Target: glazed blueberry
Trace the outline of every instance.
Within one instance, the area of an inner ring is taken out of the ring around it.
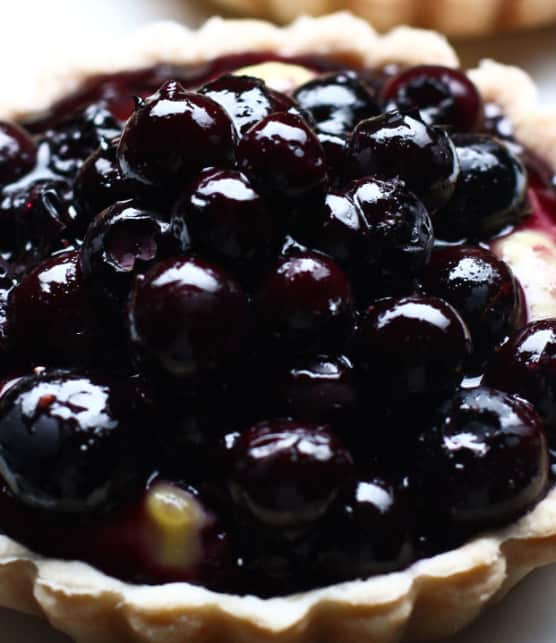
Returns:
[[[483,106],[481,97],[476,87],[462,71],[442,66],[432,65],[420,65],[404,70],[390,79],[383,88],[381,96],[387,111],[398,110],[402,112],[418,109],[424,122],[430,125],[439,125],[446,126],[458,132],[476,131],[481,125],[483,116]]]
[[[508,226],[518,224],[528,213],[526,197],[527,175],[522,163],[506,144],[489,136],[481,135],[462,135],[453,136],[461,169],[455,192],[451,200],[437,218],[435,225],[435,231],[438,237],[448,240],[469,239],[488,239]]]
[[[37,147],[32,137],[21,127],[13,123],[0,122],[0,185],[5,185],[17,180],[25,174],[32,170],[36,162],[37,154]]]
[[[279,414],[313,422],[324,422],[349,431],[349,422],[356,409],[357,403],[357,391],[353,363],[345,356],[318,355],[301,357],[275,367],[271,380],[270,390],[276,412]]]
[[[100,339],[96,310],[84,281],[79,262],[79,252],[72,251],[54,256],[44,261],[23,277],[18,285],[9,294],[7,310],[9,336],[14,350],[18,357],[35,364],[61,365],[90,363]]]
[[[74,209],[71,202],[71,186],[63,180],[48,178],[40,178],[5,188],[1,195],[0,206],[0,248],[10,253],[15,263],[15,273],[21,272],[16,263],[21,263],[22,268],[28,268],[54,251],[69,246],[72,240],[72,230],[74,215]]]
[[[186,180],[205,167],[217,165],[229,165],[233,160],[235,134],[233,124],[224,109],[209,97],[186,91],[180,83],[168,80],[155,94],[139,105],[125,127],[118,149],[118,159],[124,176],[148,185],[162,185],[175,186]]]
[[[21,378],[0,399],[0,472],[15,497],[25,504],[40,508],[64,512],[80,512],[94,510],[117,502],[126,486],[140,473],[139,458],[141,439],[141,426],[138,421],[136,401],[124,385],[109,383],[95,377],[54,371]]]
[[[119,123],[112,115],[110,111],[100,104],[93,104],[83,110],[65,119],[53,129],[46,131],[42,138],[48,146],[51,155],[49,165],[54,172],[59,175],[73,178],[85,160],[102,144],[107,142],[120,135],[121,127]]]
[[[8,327],[7,308],[9,295],[17,283],[10,277],[6,275],[2,275],[0,278],[0,354],[6,354],[10,347],[9,342]],[[0,385],[0,397],[4,389],[3,385]]]
[[[429,259],[433,242],[433,228],[428,212],[420,200],[398,180],[363,179],[350,185],[349,192],[363,220],[364,246],[359,277],[359,282],[369,286],[368,291],[383,292],[388,289],[392,292],[403,290],[410,286],[414,278],[421,273]]]
[[[237,152],[239,165],[252,182],[256,189],[264,195],[281,200],[298,200],[323,193],[327,184],[326,161],[323,149],[318,139],[304,119],[298,115],[291,113],[277,113],[269,116],[248,130],[240,141]]]
[[[141,208],[132,200],[119,202],[100,213],[90,226],[80,251],[80,259],[83,276],[91,285],[104,301],[119,307],[127,298],[135,277],[146,272],[150,267],[159,261],[170,257],[183,255],[189,250],[190,244],[188,231],[183,220],[177,218],[167,221],[159,214]]]
[[[506,523],[521,515],[544,495],[548,481],[548,452],[541,420],[533,407],[524,400],[487,387],[480,387],[459,392],[441,409],[437,423],[422,439],[421,449],[417,453],[418,470],[423,486],[422,490],[434,513],[443,516],[452,526],[464,532]]]
[[[491,251],[478,247],[459,246],[440,249],[433,253],[431,261],[426,268],[423,277],[423,285],[426,292],[441,298],[455,307],[465,322],[471,334],[476,361],[479,366],[503,339],[525,323],[524,297],[521,288],[508,265],[496,257]]]
[[[554,444],[556,439],[556,321],[549,319],[530,323],[514,333],[493,355],[486,369],[485,383],[510,393],[518,394],[533,404],[543,419],[548,433],[549,440]]]
[[[348,157],[349,141],[347,137],[322,133],[318,133],[318,138],[323,148],[325,155],[327,172],[331,186],[341,186],[344,180],[348,163]]]
[[[74,184],[74,199],[77,211],[74,225],[77,235],[83,239],[89,225],[98,214],[114,203],[138,196],[142,193],[142,185],[123,176],[116,159],[116,145],[103,145],[86,160],[77,175]]]
[[[225,367],[243,357],[244,344],[251,330],[251,319],[249,302],[237,283],[218,267],[200,258],[191,257],[168,259],[157,264],[143,278],[137,280],[131,295],[129,318],[131,337],[138,350],[155,361],[166,371],[178,377],[190,378]]]
[[[387,178],[401,178],[407,185],[424,203],[432,214],[445,205],[451,198],[455,189],[459,171],[457,155],[448,135],[442,130],[428,126],[416,116],[392,112],[363,121],[355,128],[350,146],[350,158],[352,170],[356,177],[365,177],[369,175],[377,175]]]
[[[410,289],[414,280],[421,272],[429,259],[433,242],[433,232],[431,220],[425,207],[399,180],[384,180],[369,178],[352,183],[344,192],[332,192],[327,195],[324,205],[302,214],[300,224],[301,238],[311,246],[331,255],[343,265],[353,276],[361,293],[366,295]]]
[[[391,572],[407,565],[413,559],[412,530],[414,510],[408,493],[397,484],[380,476],[370,476],[360,478],[349,486],[325,526],[311,570],[320,584],[325,585],[359,578],[364,579],[372,575]]]
[[[349,270],[350,265],[359,263],[366,254],[366,246],[365,241],[367,230],[367,226],[360,208],[356,206],[352,193],[341,191],[334,191],[328,193],[322,206],[312,208],[306,212],[302,212],[295,222],[299,238],[309,245],[331,256]]]
[[[418,295],[399,299],[389,298],[383,299],[370,306],[360,320],[354,348],[354,358],[359,363],[366,381],[365,390],[369,396],[378,399],[407,400],[409,396],[423,396],[437,398],[451,394],[461,381],[463,374],[463,367],[471,351],[471,342],[468,329],[454,308],[441,299]]]
[[[266,203],[253,188],[246,176],[235,170],[206,169],[197,177],[179,202],[175,211],[185,220],[191,232],[194,242],[211,256],[232,268],[243,268],[258,267],[267,263],[277,246],[277,232],[272,215]]]
[[[322,76],[308,82],[297,89],[294,94],[295,99],[301,108],[311,114],[320,132],[331,135],[341,135],[351,132],[360,121],[381,114],[374,92],[355,71],[346,71],[331,75]]]
[[[288,110],[295,107],[295,103],[289,97],[272,90],[260,79],[248,76],[224,75],[201,88],[200,93],[209,97],[220,105],[226,110],[233,122],[239,134],[245,134],[251,127],[271,114]]]
[[[244,431],[237,440],[230,453],[229,486],[234,502],[258,522],[267,527],[283,529],[297,529],[312,525],[326,513],[349,475],[352,465],[351,456],[327,427],[308,423],[300,423],[293,420],[276,420],[258,424]]]
[[[263,334],[275,342],[280,349],[309,350],[313,348],[325,348],[339,346],[345,343],[352,329],[354,310],[353,295],[350,283],[344,271],[331,259],[312,252],[298,252],[289,257],[282,258],[266,278],[259,294],[257,306],[259,323]]]

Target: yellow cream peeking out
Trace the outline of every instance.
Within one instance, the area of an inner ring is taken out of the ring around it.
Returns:
[[[193,495],[184,490],[170,484],[156,483],[148,493],[146,503],[146,513],[150,529],[153,548],[157,553],[159,563],[164,566],[187,568],[196,564],[201,558],[201,532],[206,523],[206,517],[199,504]]]

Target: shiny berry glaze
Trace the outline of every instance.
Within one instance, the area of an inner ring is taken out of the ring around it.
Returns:
[[[100,296],[104,303],[120,304],[126,301],[135,278],[144,273],[153,265],[163,259],[186,253],[190,247],[189,233],[182,219],[166,221],[159,214],[139,208],[132,200],[117,203],[99,214],[89,228],[80,251],[80,263],[84,278],[90,281],[92,287]]]
[[[400,177],[429,208],[434,213],[449,201],[454,191],[459,171],[459,166],[453,145],[445,132],[428,126],[415,114],[404,114],[393,112],[360,122],[354,131],[350,147],[350,160],[354,174],[361,177],[377,174],[390,178]]]
[[[169,81],[160,88],[159,92],[144,103],[140,103],[124,129],[118,148],[118,160],[125,175],[146,185],[175,185],[189,178],[204,167],[231,163],[233,156],[234,131],[230,119],[224,109],[210,98],[187,91],[176,81]]]
[[[117,201],[122,201],[142,194],[143,189],[141,185],[128,178],[123,176],[116,159],[117,145],[113,143],[103,145],[87,159],[76,176],[74,183],[74,198],[77,209],[74,227],[78,236],[83,238],[92,221],[98,214]]]
[[[350,133],[360,121],[378,115],[380,111],[373,90],[354,72],[343,72],[338,74],[318,78],[298,88],[294,93],[294,97],[300,107],[310,113],[317,125],[318,130],[325,134],[338,136]]]
[[[36,161],[37,151],[35,143],[29,134],[22,128],[15,124],[5,123],[0,123],[0,183],[5,184],[15,181],[32,169]]]
[[[295,114],[279,113],[266,117],[250,129],[242,138],[238,146],[238,161],[241,168],[260,192],[270,197],[295,201],[314,196],[318,197],[325,189],[327,178],[324,151],[316,135],[301,116]]]
[[[515,332],[495,353],[487,366],[485,380],[490,386],[494,386],[502,390],[520,395],[534,404],[545,422],[549,437],[553,444],[556,437],[556,322],[550,319],[533,322]]]
[[[480,368],[494,348],[498,344],[516,329],[522,327],[526,320],[523,293],[519,284],[508,266],[491,252],[479,247],[457,246],[459,247],[439,249],[433,253],[432,258],[423,274],[423,287],[429,293],[445,300],[458,310],[470,331],[473,342],[475,366]]]
[[[380,402],[395,400],[405,400],[411,396],[441,397],[454,391],[462,379],[464,365],[471,351],[471,341],[467,328],[455,309],[443,300],[432,297],[414,296],[399,299],[389,298],[380,300],[367,309],[359,322],[354,351],[354,355],[363,371],[366,379],[365,392]]]
[[[385,104],[386,111],[397,109],[403,112],[417,108],[426,124],[446,126],[457,132],[466,132],[478,130],[483,121],[483,106],[481,97],[477,89],[462,71],[445,67],[432,65],[422,65],[405,70],[391,78],[384,86],[381,97]]]
[[[432,431],[422,437],[421,447],[417,454],[417,486],[422,485],[421,500],[430,505],[430,511],[440,520],[464,533],[488,526],[505,523],[519,516],[533,504],[548,484],[548,465],[545,436],[540,418],[532,406],[523,400],[485,387],[458,392],[440,411],[440,417]]]
[[[335,262],[324,256],[314,253],[304,253],[300,252],[281,260],[270,272],[260,291],[257,302],[258,320],[261,332],[266,339],[274,342],[281,347],[299,351],[314,348],[321,348],[325,350],[344,345],[352,330],[354,311],[353,292],[347,275]]]
[[[53,511],[74,512],[90,511],[117,501],[132,478],[141,474],[141,427],[138,421],[138,400],[134,399],[132,388],[117,382],[103,382],[93,378],[51,372],[22,378],[9,388],[0,403],[0,471],[9,488],[24,504]]]
[[[522,163],[507,145],[495,139],[481,135],[457,135],[453,137],[461,169],[455,193],[443,212],[438,215],[437,233],[440,238],[450,240],[466,239],[475,240],[488,239],[511,225],[516,225],[526,217],[527,213],[526,191],[527,177]]]
[[[206,85],[201,89],[201,93],[209,97],[223,107],[232,119],[237,131],[241,135],[264,118],[276,112],[285,112],[295,107],[295,103],[285,96],[270,90],[262,80],[246,76],[239,76],[229,75],[220,78]]]
[[[272,378],[271,393],[273,401],[274,413],[279,416],[289,416],[313,422],[322,422],[333,425],[340,434],[352,422],[357,406],[357,392],[356,379],[353,366],[346,356],[333,356],[319,355],[294,359],[276,367]]]
[[[203,260],[191,257],[187,259],[168,259],[157,264],[141,279],[137,280],[130,299],[129,320],[132,341],[141,355],[152,358],[166,371],[180,377],[194,377],[226,366],[242,357],[242,347],[251,329],[251,313],[248,300],[238,284],[219,268]]]
[[[175,211],[187,224],[193,239],[205,252],[233,270],[239,268],[242,272],[263,267],[271,258],[278,244],[278,229],[269,207],[255,190],[246,176],[236,170],[215,170],[209,169],[202,172],[192,183],[178,203]]]
[[[341,485],[349,474],[351,458],[338,439],[332,435],[327,427],[288,420],[260,423],[246,431],[238,438],[229,454],[230,465],[229,486],[234,502],[251,517],[266,526],[281,529],[300,529],[323,516],[333,501]]]
[[[518,226],[556,235],[556,180],[546,164],[514,140],[512,124],[496,104],[482,105],[474,86],[460,71],[437,67],[358,69],[352,63],[314,57],[287,59],[263,53],[232,56],[191,67],[165,66],[90,79],[79,91],[21,126],[0,123],[0,476],[0,530],[44,555],[87,561],[106,573],[137,583],[190,582],[220,591],[272,597],[395,570],[522,515],[546,494],[556,413],[551,368],[552,320],[524,327],[522,290],[507,266],[485,249],[494,236]],[[254,77],[230,75],[235,69],[271,60],[306,65],[317,77],[283,94]],[[486,361],[484,381],[497,390],[476,387]],[[547,425],[547,442],[537,412]]]
[[[77,363],[81,365],[90,363],[97,357],[96,350],[101,347],[101,335],[100,324],[85,285],[77,251],[72,251],[58,255],[46,260],[24,276],[20,282],[9,294],[7,309],[10,341],[19,360],[33,365],[66,366]]]

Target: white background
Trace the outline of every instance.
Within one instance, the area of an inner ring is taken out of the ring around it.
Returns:
[[[207,15],[206,4],[188,4],[186,0],[0,0],[0,72],[1,92],[10,91],[10,80],[43,63],[52,55],[71,56],[75,47],[92,46],[103,47],[107,41],[153,19],[172,18],[196,25]],[[535,573],[525,581],[500,605],[490,610],[480,621],[450,643],[491,643],[498,640],[507,643],[554,643],[556,639],[556,566]],[[459,47],[464,64],[471,65],[484,56],[526,67],[540,85],[542,102],[556,105],[556,29],[550,28],[532,33],[507,35],[500,38],[461,43]],[[0,641],[7,643],[69,643],[68,639],[55,633],[47,626],[31,618],[0,610]]]

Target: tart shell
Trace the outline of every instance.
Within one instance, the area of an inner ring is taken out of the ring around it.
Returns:
[[[474,620],[485,607],[497,600],[534,568],[556,561],[556,492],[555,488],[529,514],[507,528],[488,533],[455,550],[420,561],[401,572],[341,584],[283,598],[263,599],[215,593],[186,583],[157,586],[135,586],[115,580],[82,563],[44,559],[6,537],[0,535],[0,606],[45,616],[51,624],[80,643],[355,643],[388,643],[436,639],[454,634]],[[457,56],[444,39],[435,33],[401,27],[381,37],[364,21],[345,12],[317,19],[302,18],[283,30],[264,22],[211,20],[197,33],[172,23],[159,23],[142,30],[104,55],[85,51],[81,59],[32,79],[0,99],[0,118],[15,118],[46,106],[77,87],[90,74],[142,67],[160,62],[197,63],[223,55],[251,50],[271,51],[286,55],[311,54],[347,55],[370,67],[396,62],[407,64],[432,63],[457,66]],[[486,60],[470,74],[485,98],[498,102],[515,124],[518,139],[556,167],[556,110],[539,110],[534,85],[524,72]],[[552,313],[544,307],[542,315]]]
[[[217,0],[218,4],[226,9],[252,16],[267,17],[280,22],[287,22],[302,14],[321,15],[341,8],[348,10],[365,19],[382,31],[400,24],[410,24],[423,28],[434,29],[453,36],[477,36],[502,31],[541,25],[556,21],[556,3],[552,0],[344,0],[340,2],[336,0]]]

